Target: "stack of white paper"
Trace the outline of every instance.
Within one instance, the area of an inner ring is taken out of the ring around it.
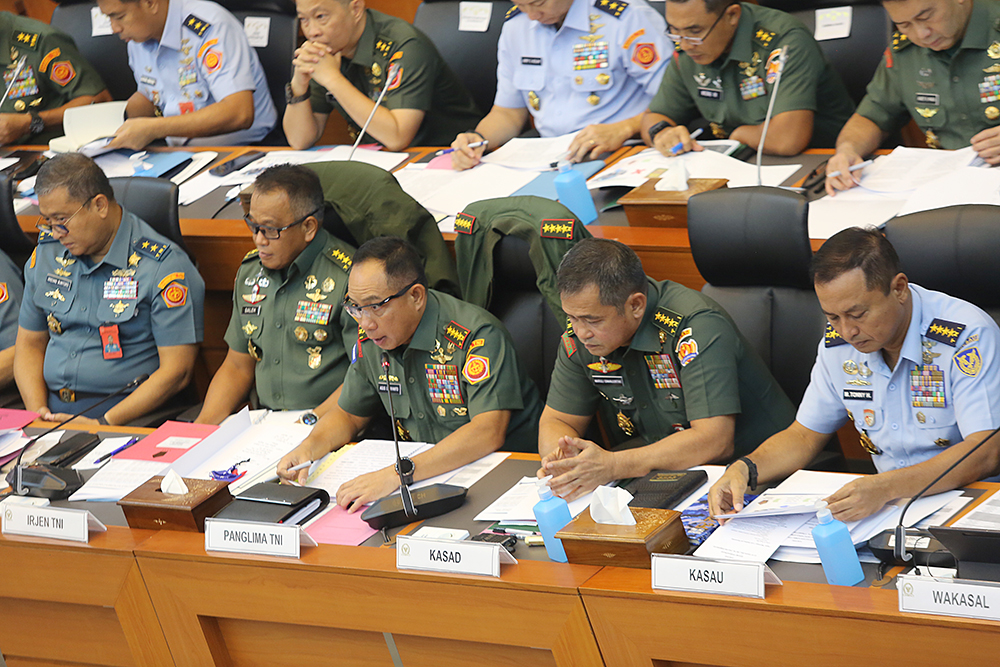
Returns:
[[[727,188],[758,186],[758,174],[756,166],[710,150],[686,153],[678,156],[667,157],[655,149],[650,148],[636,155],[620,160],[588,180],[588,189],[614,186],[639,187],[651,178],[656,178],[671,169],[685,168],[690,179],[707,179],[724,178],[728,180]],[[761,167],[761,185],[779,186],[800,169],[802,165],[773,165]]]
[[[381,440],[363,440],[342,455],[337,456],[335,452],[317,463],[311,468],[307,486],[324,489],[330,494],[331,502],[335,501],[336,494],[341,485],[361,475],[373,472],[395,464],[396,460],[396,451],[393,441]],[[434,446],[426,443],[399,442],[400,456],[410,458]]]
[[[539,480],[535,477],[524,477],[506,492],[475,517],[475,521],[488,521],[515,524],[531,523],[535,521],[532,507],[539,502],[537,486]],[[574,517],[589,507],[593,496],[593,492],[569,503],[570,514]]]
[[[499,148],[483,157],[482,162],[489,164],[515,169],[529,170],[537,172],[554,168],[561,161],[566,160],[570,144],[578,133],[573,133],[556,137],[542,138],[513,138]]]

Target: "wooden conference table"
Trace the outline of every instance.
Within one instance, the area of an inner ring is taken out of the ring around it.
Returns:
[[[321,546],[304,550],[300,560],[205,552],[203,534],[137,530],[110,525],[107,533],[92,535],[89,545],[0,535],[0,649],[10,667],[87,665],[204,667],[215,666],[401,665],[414,666],[482,665],[511,667],[525,665],[643,667],[692,664],[736,667],[875,664],[928,666],[994,664],[1000,651],[1000,623],[899,613],[895,589],[832,586],[817,582],[817,566],[776,568],[786,585],[768,588],[766,600],[651,591],[649,570],[559,564],[525,559],[520,545],[518,566],[504,566],[500,579],[396,570],[392,548]],[[529,455],[516,454],[479,483],[499,488],[534,464]],[[477,484],[466,503],[479,506],[490,499],[474,496]],[[437,525],[458,525],[448,516],[431,521]],[[974,484],[993,491],[997,485]],[[987,498],[984,493],[967,510]]]

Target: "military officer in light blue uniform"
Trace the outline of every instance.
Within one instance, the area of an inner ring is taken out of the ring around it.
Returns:
[[[778,480],[809,463],[835,431],[848,420],[852,420],[879,473],[852,481],[827,498],[833,513],[844,522],[864,518],[891,501],[915,495],[1000,425],[1000,361],[997,357],[1000,329],[984,311],[964,301],[908,283],[892,246],[878,230],[851,228],[831,237],[813,258],[814,283],[818,299],[830,323],[794,423],[733,465],[709,493],[713,515],[742,507],[743,490],[759,481]],[[995,474],[1000,463],[1000,439],[995,438],[930,489],[931,494],[951,489]]]
[[[582,130],[569,149],[574,160],[591,159],[604,152],[615,150],[638,133],[641,117],[656,92],[674,47],[667,40],[665,19],[642,0],[537,0],[519,2],[509,11],[498,44],[497,91],[493,108],[474,130],[459,135],[454,143],[453,166],[461,170],[475,165],[486,148],[467,148],[470,143],[488,139],[488,149],[494,149],[521,133],[530,113],[541,137],[558,136]]]
[[[190,382],[203,328],[204,282],[184,252],[115,202],[113,191],[104,173],[90,158],[72,152],[52,158],[40,170],[35,184],[42,216],[39,244],[25,266],[25,295],[21,306],[14,367],[15,377],[25,406],[50,421],[58,421],[95,403],[145,372],[150,377],[118,402],[105,403],[85,413],[96,424],[126,424],[162,405]]]
[[[139,150],[153,140],[166,138],[170,145],[241,145],[261,141],[277,123],[277,116],[266,78],[254,48],[250,46],[241,23],[220,5],[199,0],[99,0],[100,9],[110,18],[113,31],[128,42],[129,63],[139,88],[129,101],[126,121],[117,132],[112,146]]]

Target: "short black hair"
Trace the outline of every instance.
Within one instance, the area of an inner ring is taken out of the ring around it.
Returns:
[[[603,305],[615,307],[621,314],[624,310],[627,299],[634,293],[647,294],[648,282],[640,259],[628,246],[615,240],[594,238],[588,238],[580,241],[566,253],[560,263],[557,274],[557,287],[560,294],[575,295],[590,285],[596,285],[599,291],[600,301]]]
[[[390,288],[396,290],[412,283],[427,286],[427,279],[422,258],[414,246],[404,239],[394,236],[378,236],[364,243],[355,253],[353,257],[353,267],[368,260],[375,260],[382,263]]]
[[[322,185],[316,172],[301,165],[280,164],[268,168],[261,172],[254,181],[254,192],[265,194],[279,190],[285,193],[289,201],[294,219],[312,215],[322,224],[325,203]]]
[[[44,162],[38,170],[34,188],[37,196],[45,196],[60,188],[66,188],[69,197],[74,201],[84,203],[101,194],[105,195],[110,201],[114,201],[114,192],[105,173],[91,158],[79,153],[61,153]]]
[[[707,11],[712,14],[720,14],[731,5],[739,3],[735,0],[703,0]],[[667,3],[680,4],[685,4],[693,0],[666,0]]]
[[[893,277],[900,273],[900,262],[895,249],[882,233],[875,227],[851,227],[840,232],[829,238],[813,256],[811,264],[811,271],[814,284],[825,284],[834,280],[844,273],[860,268],[865,278],[865,285],[868,290],[880,289],[883,294],[889,294]]]

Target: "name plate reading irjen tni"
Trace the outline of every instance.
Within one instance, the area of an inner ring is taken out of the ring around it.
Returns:
[[[77,509],[45,507],[38,507],[27,505],[12,505],[4,504],[2,511],[2,533],[83,542],[89,542],[89,531],[106,532],[106,527],[87,510]]]
[[[499,544],[481,542],[415,538],[411,536],[396,536],[397,569],[410,569],[493,576],[500,577],[500,563],[516,564],[517,560]]]
[[[763,599],[765,595],[765,584],[782,585],[781,580],[763,563],[701,558],[690,556],[666,554],[652,554],[652,585],[653,589],[751,597]]]

